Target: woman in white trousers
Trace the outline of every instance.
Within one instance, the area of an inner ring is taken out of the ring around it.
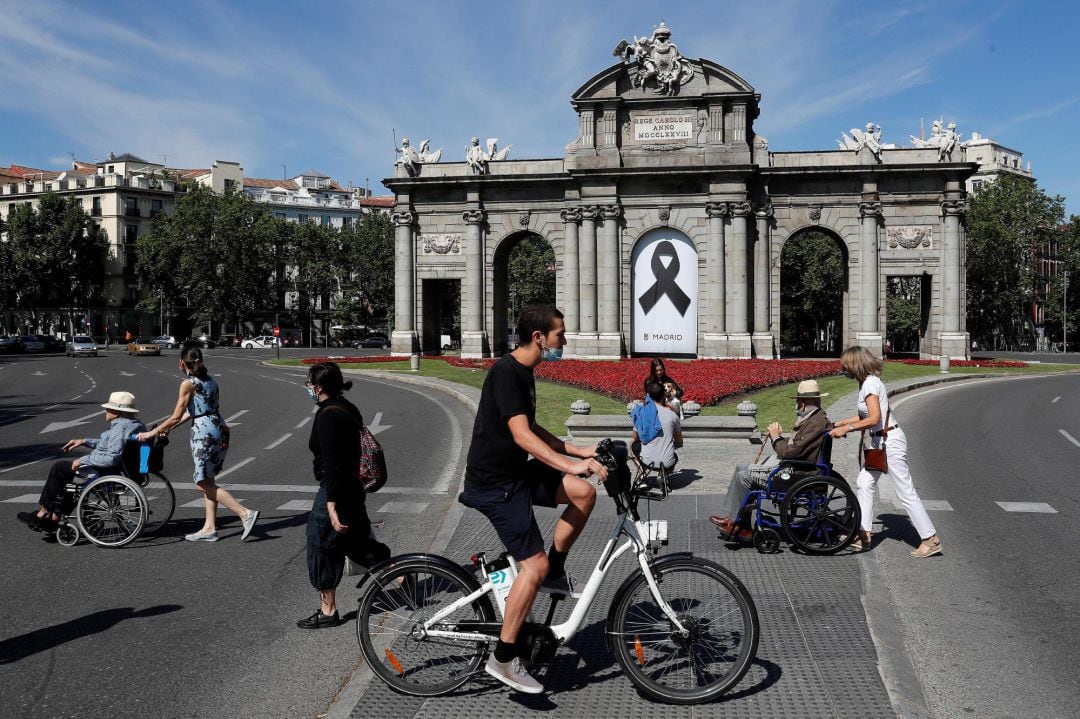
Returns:
[[[915,489],[908,465],[906,436],[891,410],[885,385],[880,378],[882,362],[866,349],[856,346],[846,350],[840,358],[844,374],[858,381],[860,385],[857,408],[859,415],[838,421],[830,434],[834,437],[842,437],[853,430],[861,430],[864,436],[859,448],[881,449],[884,444],[887,460],[887,472],[893,480],[896,494],[921,538],[920,546],[911,552],[911,557],[924,558],[941,553],[942,543],[930,518]],[[862,466],[856,482],[856,495],[861,509],[861,528],[858,536],[850,546],[857,551],[863,551],[870,546],[874,496],[878,481],[884,472]]]

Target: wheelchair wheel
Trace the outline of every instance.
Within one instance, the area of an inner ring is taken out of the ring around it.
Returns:
[[[105,476],[93,480],[85,486],[79,498],[75,514],[79,529],[90,541],[99,546],[112,548],[124,546],[139,536],[145,524],[148,513],[146,496],[136,482],[121,476]]]
[[[175,492],[170,482],[161,474],[152,472],[145,475],[145,481],[140,484],[148,504],[148,515],[142,533],[148,535],[156,533],[171,519],[175,509]]]
[[[796,483],[786,495],[780,509],[780,521],[789,541],[799,549],[810,554],[831,554],[839,551],[849,544],[855,536],[860,520],[860,511],[855,495],[841,476],[834,475],[808,477]]]
[[[63,546],[69,547],[74,545],[78,542],[80,535],[78,528],[73,523],[65,522],[58,527],[56,533],[57,542]]]
[[[753,545],[758,552],[764,554],[774,553],[779,551],[780,541],[780,536],[774,529],[768,528],[764,528],[756,531],[753,535],[752,539]]]

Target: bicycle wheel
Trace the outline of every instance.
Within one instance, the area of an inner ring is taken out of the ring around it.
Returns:
[[[75,513],[80,530],[91,542],[100,546],[113,548],[123,546],[134,540],[142,531],[147,515],[147,503],[144,495],[137,483],[125,477],[117,476],[107,476],[95,479],[88,483],[80,495]]]
[[[680,634],[655,600],[642,573],[633,574],[620,589],[610,609],[607,629],[609,646],[623,670],[640,692],[654,701],[686,705],[709,701],[736,685],[746,673],[755,655],[759,638],[759,623],[755,605],[747,590],[733,574],[716,563],[698,557],[685,557],[658,563],[653,569],[663,597],[688,631],[687,637]]]
[[[395,691],[414,696],[435,696],[449,692],[466,682],[480,667],[487,657],[488,642],[458,641],[421,635],[421,628],[424,622],[450,604],[470,594],[480,586],[473,577],[441,557],[437,562],[423,559],[409,560],[391,566],[371,578],[360,602],[357,623],[358,640],[366,661],[378,677]],[[489,597],[485,595],[445,617],[437,627],[457,631],[461,623],[494,622],[495,614]]]
[[[791,488],[781,505],[780,518],[784,530],[793,545],[809,554],[832,554],[841,550],[853,541],[860,522],[860,510],[855,495],[845,481],[838,476],[816,476],[803,479]]]
[[[145,475],[145,480],[141,485],[148,504],[148,515],[142,533],[149,535],[156,533],[171,519],[175,509],[175,492],[170,482],[162,475],[158,473],[149,473]]]

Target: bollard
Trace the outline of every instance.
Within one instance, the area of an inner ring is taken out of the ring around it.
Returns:
[[[692,400],[687,400],[682,403],[682,413],[685,418],[694,417],[699,415],[701,410],[700,404]]]
[[[743,400],[737,407],[737,416],[743,416],[756,417],[758,409],[756,404],[747,400]]]
[[[939,363],[940,369],[940,373],[945,374],[949,373],[950,365],[950,359],[946,354],[940,357]]]
[[[419,372],[420,358],[420,354],[415,353],[410,356],[410,371],[415,372]]]
[[[573,415],[589,415],[591,412],[591,404],[583,399],[579,399],[570,404],[570,410]]]

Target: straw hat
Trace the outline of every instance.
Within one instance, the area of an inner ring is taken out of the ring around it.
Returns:
[[[816,380],[811,379],[803,381],[798,385],[797,394],[791,398],[800,399],[817,399],[828,396],[829,393],[822,393]]]
[[[133,393],[122,391],[110,393],[108,402],[99,406],[106,409],[123,413],[137,413],[138,411],[135,405],[135,399]]]

